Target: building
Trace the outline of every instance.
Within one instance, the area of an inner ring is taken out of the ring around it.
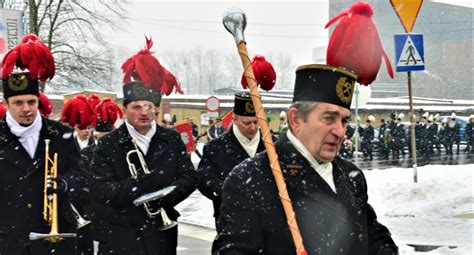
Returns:
[[[473,99],[474,95],[473,73],[474,69],[473,54],[473,25],[474,9],[450,4],[438,3],[430,0],[423,2],[412,32],[424,34],[425,71],[412,72],[412,90],[414,96],[434,98],[453,99]],[[389,57],[395,72],[395,58],[394,35],[406,33],[389,1],[364,0],[373,6],[375,14],[373,18],[382,41],[383,46]],[[393,80],[389,78],[383,62],[377,79],[372,85],[372,98],[396,97],[408,95],[407,82],[407,75],[403,73],[396,73]],[[355,1],[335,0],[330,0],[329,17],[333,17],[350,6]]]

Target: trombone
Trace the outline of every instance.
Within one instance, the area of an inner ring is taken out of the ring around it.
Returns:
[[[130,158],[132,154],[136,154],[139,160],[144,175],[147,175],[151,173],[149,170],[143,155],[138,148],[135,139],[131,139],[135,149],[131,150],[127,153],[126,158],[129,168],[130,173],[132,178],[138,179],[138,171],[134,163],[132,163]],[[162,219],[163,224],[160,228],[160,230],[165,230],[173,227],[177,225],[177,223],[169,218],[166,212],[163,208],[154,209],[149,202],[142,203],[147,214],[151,218],[155,218],[156,215],[160,214]]]
[[[51,184],[50,178],[57,178],[57,163],[58,153],[54,153],[52,160],[49,154],[49,146],[50,140],[45,138],[45,166],[44,189],[44,196],[43,217],[46,222],[51,228],[49,234],[30,232],[29,236],[29,240],[34,240],[43,239],[51,243],[56,243],[63,240],[65,238],[72,238],[76,237],[76,233],[58,233],[58,198],[56,193],[48,194],[47,189],[52,186],[52,188],[57,189],[57,184],[54,180]]]

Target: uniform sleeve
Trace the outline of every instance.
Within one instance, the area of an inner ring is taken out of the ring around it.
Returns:
[[[212,254],[216,255],[227,254],[259,254],[263,249],[264,242],[261,230],[259,216],[255,206],[249,196],[245,179],[238,175],[239,169],[246,167],[242,164],[233,170],[224,183],[223,192],[223,201],[220,209],[221,213],[218,219],[217,226],[218,235],[213,243],[212,250]]]
[[[185,199],[197,188],[199,181],[199,177],[191,161],[190,155],[186,151],[185,145],[182,141],[178,133],[172,143],[176,144],[177,161],[176,178],[171,185],[177,186],[173,192],[166,196],[161,200],[159,204],[164,207],[173,207],[181,202]]]
[[[211,200],[216,200],[222,198],[222,193],[223,181],[218,177],[218,173],[220,170],[215,162],[216,157],[218,157],[219,153],[214,150],[218,149],[214,146],[209,144],[204,147],[203,156],[199,164],[198,171],[200,176],[199,191],[205,196]]]
[[[361,203],[365,205],[366,211],[366,220],[367,224],[369,253],[371,255],[394,255],[398,254],[398,248],[394,242],[388,229],[382,224],[377,221],[377,217],[374,209],[368,202],[367,183],[363,172],[354,165],[353,164],[343,160],[342,160],[337,164],[344,165],[343,168],[348,169],[356,170],[361,174],[351,175],[356,185],[354,190],[357,190],[358,195],[357,196],[361,198]]]
[[[394,242],[388,229],[383,225],[377,221],[377,217],[375,212],[373,208],[367,203],[367,218],[368,232],[369,250],[369,254],[374,255],[394,255],[398,254],[398,248]]]
[[[91,167],[91,171],[93,174],[93,180],[91,190],[95,200],[102,203],[110,203],[120,205],[127,203],[131,203],[133,200],[141,195],[140,191],[137,186],[137,181],[131,177],[126,178],[122,180],[117,180],[112,164],[113,160],[113,152],[107,144],[106,139],[101,139],[98,144],[96,149],[95,149]]]

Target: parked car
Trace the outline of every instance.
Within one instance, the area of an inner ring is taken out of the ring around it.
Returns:
[[[455,119],[456,122],[460,124],[460,133],[459,131],[460,141],[462,142],[466,142],[465,132],[465,128],[468,122],[468,117],[462,116],[456,116]],[[445,118],[449,117],[451,116],[441,116],[440,119],[441,124]]]

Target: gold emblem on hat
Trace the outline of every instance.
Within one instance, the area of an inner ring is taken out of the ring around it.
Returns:
[[[8,79],[8,84],[9,88],[13,91],[21,91],[27,89],[28,85],[28,79],[26,75],[11,75]]]
[[[251,101],[250,102],[246,102],[245,105],[245,110],[246,112],[251,114],[255,113],[255,109],[254,106]]]
[[[132,96],[134,97],[141,98],[146,97],[147,93],[147,90],[143,87],[139,86],[135,86],[132,90]]]
[[[337,96],[342,102],[346,104],[350,104],[352,99],[353,91],[354,87],[354,83],[353,79],[352,82],[347,82],[347,78],[345,77],[341,77],[340,79],[339,77],[336,87],[336,92]]]

